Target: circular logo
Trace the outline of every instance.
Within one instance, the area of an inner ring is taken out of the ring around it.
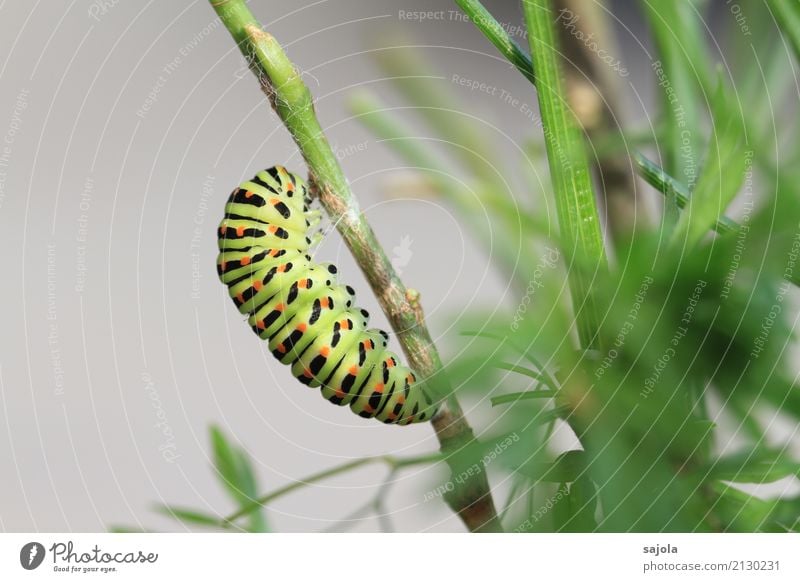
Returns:
[[[45,549],[43,545],[37,542],[29,542],[23,546],[20,552],[20,562],[23,568],[27,570],[33,570],[40,566],[45,557]]]

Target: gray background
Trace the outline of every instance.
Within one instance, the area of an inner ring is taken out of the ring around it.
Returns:
[[[3,473],[0,529],[94,531],[116,523],[179,531],[182,527],[151,512],[152,502],[176,503],[223,514],[232,509],[211,472],[206,427],[214,422],[233,435],[254,457],[265,492],[348,458],[387,453],[410,455],[436,450],[437,444],[429,425],[399,429],[365,421],[331,405],[293,381],[241,321],[214,272],[215,230],[225,198],[234,185],[263,167],[278,163],[303,171],[293,143],[270,110],[227,33],[207,2],[106,1],[107,10],[92,1],[0,2],[0,137],[11,135],[2,180],[0,240],[5,258],[0,290],[3,331],[0,341],[0,463]],[[432,332],[447,357],[453,356],[451,320],[468,308],[501,306],[507,299],[506,283],[490,268],[490,259],[440,200],[423,196],[387,197],[387,186],[404,174],[397,159],[350,118],[343,101],[352,89],[366,84],[394,105],[402,105],[370,58],[369,50],[388,45],[386,30],[402,28],[409,43],[422,45],[441,76],[432,80],[456,91],[461,99],[455,106],[482,120],[497,152],[513,160],[522,141],[537,133],[522,113],[490,96],[452,84],[451,74],[486,81],[534,105],[534,90],[494,52],[469,23],[450,20],[419,23],[398,18],[399,10],[455,10],[450,1],[306,1],[252,0],[251,7],[305,73],[331,141],[338,150],[358,149],[341,162],[366,212],[389,254],[409,236],[410,259],[401,273],[407,284],[420,290]],[[276,503],[268,514],[273,527],[281,531],[319,530],[347,513],[378,486],[386,470],[375,466],[307,488]],[[442,468],[406,471],[397,481],[387,503],[399,530],[461,531],[462,527],[440,501],[423,502],[423,495],[443,475]],[[325,240],[317,256],[337,263],[378,325],[388,327],[362,276],[334,233]],[[629,36],[620,59],[645,75],[638,83],[646,98],[649,66],[639,41]],[[521,24],[516,2],[488,2],[501,20]],[[485,402],[467,402],[468,417],[479,429],[490,415]],[[161,85],[155,101],[143,112],[149,92]],[[364,520],[355,530],[375,530],[376,520]],[[644,117],[630,97],[627,115]],[[630,16],[634,33],[642,27]]]

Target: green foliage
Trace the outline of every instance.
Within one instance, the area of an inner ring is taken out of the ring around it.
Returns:
[[[787,442],[778,442],[771,426],[775,417],[788,426],[800,425],[800,392],[791,363],[800,249],[800,208],[797,103],[778,103],[778,97],[794,87],[779,45],[768,38],[775,35],[772,13],[799,58],[800,14],[795,1],[767,0],[771,11],[748,11],[755,38],[753,47],[732,46],[741,56],[757,50],[766,63],[763,77],[741,58],[719,73],[704,35],[703,2],[641,2],[663,76],[653,69],[658,104],[656,128],[631,128],[593,141],[594,151],[625,157],[627,148],[655,150],[664,169],[637,151],[632,153],[638,172],[667,199],[660,222],[606,248],[599,228],[599,214],[585,140],[569,106],[550,0],[522,0],[532,55],[517,45],[478,0],[455,0],[484,35],[536,89],[543,123],[531,128],[525,160],[492,159],[491,135],[452,106],[456,97],[433,83],[423,52],[381,50],[376,60],[405,106],[391,109],[370,93],[357,93],[349,104],[360,122],[411,167],[417,168],[476,236],[496,251],[492,256],[518,293],[504,315],[470,310],[455,323],[462,332],[458,355],[445,368],[457,398],[470,400],[487,422],[476,430],[480,439],[438,454],[402,460],[389,457],[355,460],[265,494],[259,492],[249,459],[217,430],[212,431],[214,462],[221,482],[238,509],[226,520],[189,509],[159,508],[188,525],[229,527],[243,517],[252,531],[264,531],[263,507],[302,486],[378,461],[389,467],[386,483],[355,515],[377,513],[393,476],[404,467],[447,459],[453,478],[485,472],[512,485],[500,515],[507,531],[628,531],[769,532],[800,531],[800,498],[753,491],[752,485],[773,484],[800,476],[800,465]],[[403,120],[402,109],[413,109],[435,137],[423,140]],[[549,168],[552,187],[541,193],[527,174],[530,167]],[[496,167],[528,184],[525,195],[516,197]],[[791,109],[785,123],[762,121],[774,106]],[[492,229],[480,228],[479,209],[489,209]],[[464,182],[450,179],[451,167],[461,168]],[[549,223],[558,221],[561,235],[553,235]],[[544,215],[543,208],[556,206],[557,216]]]
[[[212,426],[209,431],[213,457],[213,468],[220,483],[236,507],[240,509],[247,508],[248,523],[240,529],[251,532],[270,532],[262,506],[252,507],[259,495],[259,487],[249,455],[242,449],[234,444],[219,427]],[[219,516],[190,508],[184,508],[172,505],[155,505],[155,512],[177,520],[187,527],[194,527],[220,529],[232,526]],[[118,526],[110,529],[116,532],[141,531],[136,528]]]
[[[740,190],[745,177],[748,161],[752,161],[752,152],[746,149],[744,124],[742,114],[728,98],[721,76],[711,103],[711,115],[713,122],[713,134],[703,170],[698,179],[697,184],[685,210],[680,214],[672,241],[684,246],[689,250],[707,234],[708,230],[714,226],[726,208]]]
[[[239,507],[247,507],[255,501],[259,494],[258,488],[251,462],[247,453],[230,442],[218,427],[211,427],[211,435],[214,457],[214,465],[219,479],[225,486],[231,498],[236,502]],[[263,532],[268,530],[262,508],[251,513],[249,531]]]
[[[689,2],[668,5],[643,1],[668,79],[680,92],[681,115],[690,115],[697,180],[687,182],[676,138],[680,133],[672,102],[665,98],[660,109],[669,130],[653,134],[660,152],[666,152],[667,171],[636,153],[640,173],[668,199],[663,222],[653,231],[642,230],[614,252],[626,261],[592,282],[590,293],[602,309],[597,350],[581,351],[568,340],[570,315],[564,307],[561,272],[547,272],[525,310],[505,320],[469,313],[459,323],[468,338],[459,358],[448,367],[463,396],[490,404],[498,417],[490,424],[522,437],[493,467],[513,478],[515,485],[502,513],[508,531],[787,531],[797,529],[800,506],[796,498],[763,498],[745,488],[798,476],[799,463],[784,445],[775,446],[763,416],[800,423],[800,394],[787,352],[796,339],[793,328],[796,312],[792,305],[800,246],[800,209],[794,169],[781,167],[763,142],[764,130],[748,116],[728,79],[707,74],[713,70],[701,31],[699,7]],[[564,445],[552,440],[553,422],[570,428],[577,447],[558,454]],[[740,196],[746,207],[739,223],[725,216],[729,205]],[[763,88],[751,104],[760,112],[771,106]],[[558,386],[541,386],[546,373],[556,372]],[[724,425],[737,427],[736,448],[728,446],[734,435]],[[754,182],[754,166],[769,171]]]
[[[562,76],[559,47],[556,40],[554,20],[555,13],[549,0],[522,0],[536,78],[537,94],[561,235],[565,245],[567,265],[577,264],[569,273],[570,288],[582,343],[585,347],[594,346],[597,321],[599,314],[596,302],[590,290],[591,280],[605,265],[605,253],[596,200],[583,136],[575,115],[569,107]]]

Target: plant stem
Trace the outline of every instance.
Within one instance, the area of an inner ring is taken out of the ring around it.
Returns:
[[[456,0],[456,2],[495,46],[526,78],[537,86],[540,109],[549,163],[553,181],[562,240],[572,248],[566,247],[569,271],[570,288],[582,345],[587,348],[593,347],[599,323],[599,312],[590,291],[589,268],[605,268],[605,252],[596,201],[592,186],[582,133],[574,117],[569,110],[558,62],[555,36],[552,28],[553,12],[549,1],[545,0],[538,4],[523,0],[533,61],[514,41],[478,0]]]
[[[563,48],[563,62],[570,64],[565,67],[566,86],[571,105],[592,149],[591,162],[601,193],[602,208],[601,213],[605,218],[609,237],[619,250],[628,247],[637,227],[646,227],[653,222],[650,206],[642,197],[635,183],[635,173],[628,157],[630,147],[625,140],[625,148],[616,152],[600,151],[597,146],[598,136],[615,135],[621,139],[625,113],[619,89],[620,81],[629,73],[618,62],[612,67],[598,56],[597,47],[603,47],[606,53],[620,54],[619,47],[615,45],[611,20],[608,10],[594,0],[554,0],[554,7],[557,12],[557,35]],[[626,258],[619,257],[621,263]]]
[[[640,153],[635,152],[632,157],[636,163],[638,172],[646,182],[666,196],[674,196],[679,208],[683,209],[689,202],[690,196],[684,185],[669,175],[661,168]],[[738,222],[725,216],[720,216],[713,227],[718,234],[723,235],[739,231],[743,227]],[[793,273],[788,280],[796,286],[800,286],[800,275]]]
[[[236,520],[247,515],[292,492],[305,486],[345,473],[370,464],[379,463],[385,464],[393,471],[406,467],[434,462],[443,458],[440,454],[435,454],[402,459],[390,456],[365,457],[351,461],[311,475],[303,479],[288,484],[260,497],[222,520],[219,525],[225,528],[232,528]]]
[[[370,226],[362,214],[341,168],[315,115],[312,96],[296,69],[274,37],[263,31],[243,0],[209,0],[244,54],[276,112],[292,135],[308,165],[310,185],[361,268],[399,340],[411,366],[422,382],[430,384],[436,393],[446,395],[437,414],[431,421],[444,453],[452,453],[474,441],[474,435],[444,377],[438,352],[425,325],[417,294],[409,292],[400,280]],[[485,472],[481,471],[477,477],[457,490],[446,500],[470,531],[499,531],[500,527]]]
[[[689,203],[690,195],[686,187],[680,182],[668,174],[660,167],[640,153],[636,152],[632,156],[637,166],[637,170],[644,180],[668,198],[674,198],[678,208],[682,209]],[[722,216],[715,223],[714,229],[719,235],[740,230],[740,225],[732,219]]]
[[[569,108],[563,85],[557,44],[554,33],[553,11],[550,0],[522,0],[537,80],[536,85],[542,124],[555,196],[562,240],[568,262],[570,288],[582,346],[588,349],[596,344],[600,312],[591,291],[591,283],[598,270],[606,269],[606,261],[603,237],[600,228],[597,204],[591,181],[589,165],[583,140],[584,136]]]
[[[665,169],[671,176],[680,177],[681,182],[694,187],[697,162],[700,152],[698,132],[694,129],[699,127],[699,117],[696,106],[697,74],[695,63],[680,40],[693,35],[685,33],[686,29],[695,29],[696,20],[691,18],[692,6],[689,2],[654,4],[646,0],[642,4],[660,59],[650,66],[656,71],[659,84],[658,96],[660,100],[661,117],[667,121],[665,134],[662,140]],[[664,207],[663,223],[667,235],[671,235],[679,219],[680,202],[673,196],[674,191],[664,192],[666,199]]]
[[[631,212],[630,207],[638,207],[635,199],[635,190],[627,159],[619,156],[600,155],[596,162],[597,169],[605,187],[604,197],[606,202],[609,226],[614,240],[627,240],[636,221],[635,213]],[[456,3],[503,56],[519,70],[532,84],[536,85],[536,76],[532,60],[482,4],[479,0],[455,0]],[[575,48],[569,55],[585,64],[590,70],[588,77],[581,77],[581,83],[588,87],[598,85],[603,98],[596,96],[598,101],[603,101],[601,118],[596,128],[584,127],[587,133],[593,140],[595,132],[610,131],[617,126],[617,119],[613,113],[615,100],[610,87],[601,79],[595,83],[593,72],[596,67],[588,67],[588,57],[578,48],[585,46],[570,35],[569,39],[575,42],[567,48]],[[601,13],[601,10],[595,8],[593,13]],[[594,3],[587,3],[587,7],[594,7]]]
[[[534,399],[547,399],[554,398],[555,394],[552,390],[538,390],[537,389],[526,391],[502,395],[491,398],[491,405],[495,406],[508,403],[515,403],[519,401]]]
[[[515,42],[479,0],[455,0],[456,3],[486,37],[531,83],[535,84],[536,79],[533,67],[530,59],[523,49]]]

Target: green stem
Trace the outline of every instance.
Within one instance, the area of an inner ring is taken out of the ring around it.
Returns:
[[[674,196],[679,208],[683,209],[690,201],[690,196],[684,185],[669,175],[661,168],[640,153],[635,152],[632,157],[636,164],[638,172],[646,182],[666,196]],[[713,227],[716,232],[721,235],[737,232],[741,229],[741,224],[725,216],[721,216],[716,222]],[[800,274],[793,274],[789,280],[796,286],[800,286]]]
[[[511,63],[532,83],[537,83],[532,62],[528,55],[510,36],[479,0],[455,0],[456,3],[486,37],[505,57]]]
[[[674,198],[678,208],[682,209],[689,203],[690,195],[685,185],[668,174],[663,169],[640,153],[635,152],[632,157],[636,164],[638,172],[644,180],[668,198]],[[740,225],[732,219],[722,216],[717,221],[714,226],[714,230],[718,233],[723,234],[740,230]]]
[[[363,215],[315,114],[312,96],[297,70],[274,37],[263,31],[243,0],[209,0],[247,60],[276,112],[295,140],[308,166],[311,189],[318,198],[361,268],[399,340],[411,366],[423,381],[431,385],[436,393],[446,395],[432,424],[443,450],[448,453],[460,449],[474,441],[473,433],[449,387],[442,371],[441,359],[424,322],[417,294],[409,292],[397,275],[375,234]],[[485,472],[447,500],[451,508],[456,511],[470,531],[495,531],[500,529]]]
[[[555,393],[550,390],[529,390],[529,391],[507,394],[491,398],[491,404],[492,406],[532,399],[547,399],[555,397]]]
[[[303,479],[288,484],[260,497],[222,520],[219,525],[225,528],[235,527],[235,521],[298,489],[356,469],[371,464],[382,463],[388,466],[392,471],[411,466],[433,462],[444,459],[441,454],[437,454],[403,459],[390,456],[381,456],[360,458],[311,475]]]
[[[510,63],[514,65],[532,84],[536,85],[536,77],[533,63],[530,57],[511,37],[508,33],[483,5],[479,0],[455,0],[456,3],[472,21],[476,26]]]
[[[550,0],[522,0],[536,75],[536,83],[542,126],[544,133],[561,234],[568,263],[570,288],[582,346],[588,349],[596,344],[600,313],[591,291],[591,282],[597,271],[606,269],[606,259],[596,200],[591,181],[588,159],[586,154],[583,133],[569,108],[562,80],[558,48],[553,28],[554,24],[553,12]]]
[[[629,148],[613,153],[602,153],[597,147],[598,136],[612,134],[622,137],[625,114],[619,88],[623,72],[619,62],[612,67],[598,57],[597,48],[601,46],[615,53],[620,52],[614,41],[612,18],[608,10],[595,0],[553,0],[555,9],[558,13],[556,31],[563,48],[562,62],[570,64],[565,69],[565,81],[573,109],[583,113],[576,116],[586,135],[586,142],[592,144],[591,166],[596,177],[596,184],[601,184],[600,213],[604,216],[609,239],[620,252],[630,252],[630,244],[636,230],[646,228],[652,223],[650,205],[644,203],[639,190],[635,186],[635,177],[627,154]],[[620,255],[619,260],[624,263],[627,259]]]
[[[566,248],[569,271],[570,286],[581,342],[586,349],[594,345],[599,324],[599,311],[590,292],[591,268],[605,268],[605,252],[596,201],[592,186],[582,132],[569,109],[557,60],[558,54],[553,28],[553,10],[548,0],[535,3],[530,0],[523,0],[533,60],[517,45],[478,0],[456,0],[456,2],[495,46],[526,78],[537,86],[542,122],[555,194],[562,241],[571,246]]]

